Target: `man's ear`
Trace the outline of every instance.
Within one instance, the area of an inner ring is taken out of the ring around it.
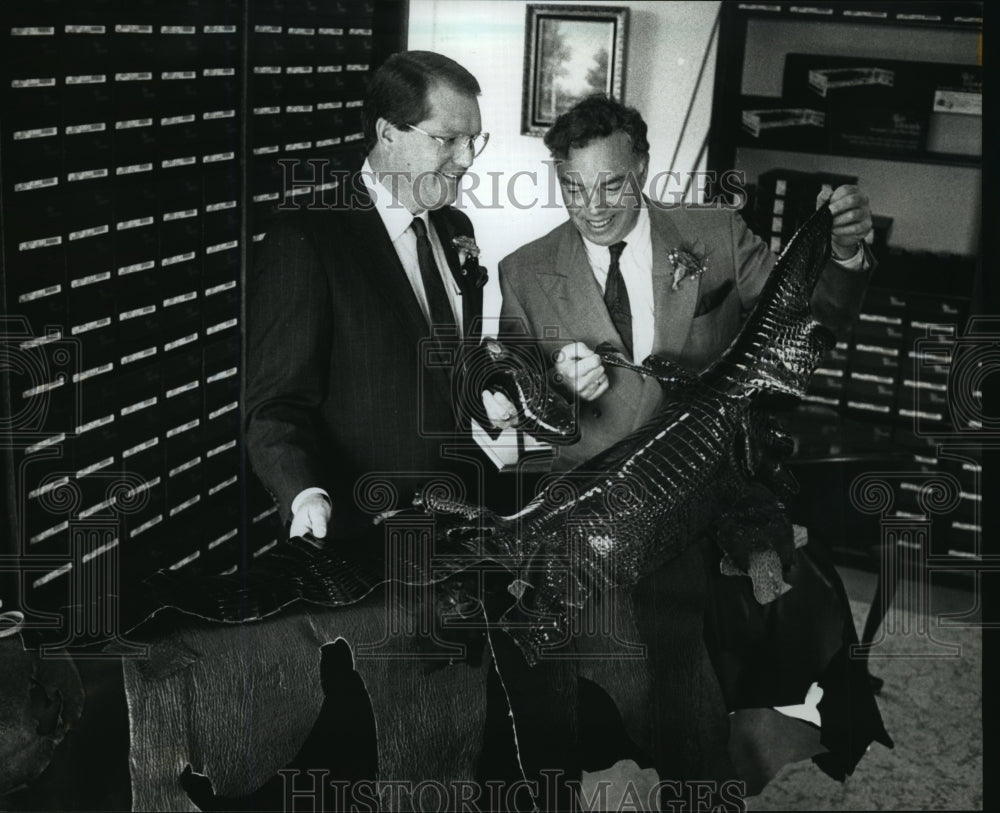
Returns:
[[[390,146],[399,134],[398,128],[386,119],[381,117],[376,120],[375,127],[375,135],[378,143],[384,146]]]
[[[649,158],[647,154],[641,158],[636,177],[640,190],[645,189],[646,181],[648,173]]]
[[[648,156],[646,157],[640,157],[634,164],[634,171],[628,173],[620,200],[624,203],[625,197],[629,198],[637,205],[641,205],[648,172]]]

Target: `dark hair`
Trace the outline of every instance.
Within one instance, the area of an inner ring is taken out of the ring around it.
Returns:
[[[593,139],[606,137],[617,131],[625,132],[631,140],[633,153],[647,158],[649,152],[649,143],[647,139],[647,126],[638,111],[602,94],[596,94],[585,98],[557,118],[553,125],[544,136],[544,142],[555,159],[567,160],[570,148],[586,147]]]
[[[375,130],[377,119],[383,118],[396,125],[414,124],[426,118],[430,112],[427,97],[428,91],[435,83],[443,83],[460,92],[477,97],[481,92],[480,84],[471,73],[455,61],[441,54],[425,51],[409,51],[393,54],[380,66],[371,79],[367,90],[362,116],[366,148],[370,151],[377,141]]]

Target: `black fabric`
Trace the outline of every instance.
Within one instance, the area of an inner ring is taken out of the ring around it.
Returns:
[[[729,726],[726,705],[704,635],[704,621],[712,596],[705,570],[706,540],[699,540],[679,556],[638,582],[632,595],[640,642],[647,647],[647,662],[652,681],[651,704],[653,765],[662,779],[690,780],[701,779],[722,782],[737,775],[728,753]]]
[[[818,707],[823,720],[820,741],[827,752],[814,757],[817,766],[838,781],[851,774],[872,740],[891,748],[894,744],[885,729],[868,678],[864,662],[850,656],[850,646],[858,641],[844,586],[821,542],[813,541],[794,552],[792,564],[783,577],[793,588],[770,604],[762,605],[755,600],[749,577],[721,575],[717,563],[709,560],[709,598],[705,620],[705,637],[729,711],[801,704],[812,682],[817,682],[824,692]],[[769,779],[775,766],[758,766],[756,772]],[[758,742],[757,753],[770,759],[766,749]]]
[[[416,236],[418,262],[426,298],[428,303],[431,329],[442,328],[454,329],[456,324],[453,312],[435,259],[425,223],[419,218],[414,218],[411,227]]]
[[[627,244],[624,240],[609,246],[610,258],[610,264],[604,294],[604,300],[612,320],[621,338],[624,347],[629,358],[633,357],[632,325],[632,317],[629,297],[620,267],[620,257]]]

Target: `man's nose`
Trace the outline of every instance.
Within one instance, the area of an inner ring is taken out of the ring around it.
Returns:
[[[605,208],[605,202],[601,190],[597,189],[589,189],[583,207],[588,214],[595,215]]]
[[[457,145],[453,152],[453,159],[455,163],[464,169],[468,169],[472,166],[475,157],[472,144],[470,140],[466,140]]]

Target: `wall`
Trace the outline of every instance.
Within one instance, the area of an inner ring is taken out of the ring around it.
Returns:
[[[482,87],[483,128],[492,135],[488,146],[473,168],[483,178],[479,189],[472,192],[483,206],[477,206],[470,195],[463,201],[475,227],[485,266],[490,270],[485,309],[487,316],[498,313],[500,300],[495,271],[498,261],[521,245],[551,230],[566,218],[561,199],[547,168],[548,154],[540,138],[520,134],[526,3],[515,0],[410,0],[408,49],[437,51],[456,59],[477,77]],[[571,3],[575,5],[625,6],[631,9],[626,53],[625,102],[640,109],[649,126],[651,149],[649,177],[672,168],[684,172],[693,168],[708,130],[715,61],[713,29],[719,2],[619,2],[604,0],[597,3]],[[682,126],[693,96],[695,103],[682,138]],[[536,173],[537,183],[525,175],[514,176],[523,170]],[[697,80],[708,47],[709,51],[700,85]],[[497,178],[498,195],[492,195],[493,178]]]

